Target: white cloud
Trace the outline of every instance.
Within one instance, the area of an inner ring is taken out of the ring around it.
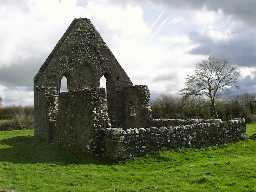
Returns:
[[[240,67],[240,71],[241,77],[242,78],[250,77],[251,79],[256,78],[256,67]],[[256,82],[255,83],[256,85]]]
[[[20,87],[16,87],[10,88],[3,86],[0,85],[0,95],[3,100],[3,104],[6,106],[13,106],[11,105],[20,106],[31,106],[33,103],[33,91],[29,90],[26,89],[28,88]]]
[[[238,22],[233,20],[232,16],[228,15],[225,15],[221,9],[219,9],[216,11],[211,11],[204,7],[202,10],[196,10],[194,16],[194,22],[199,30],[197,31],[206,36],[216,42],[219,41],[228,41],[232,36],[232,30],[240,23]]]

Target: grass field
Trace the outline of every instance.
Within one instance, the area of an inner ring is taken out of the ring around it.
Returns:
[[[131,192],[140,191],[154,192],[163,191],[193,191],[197,192],[201,191],[205,192],[228,191],[232,192],[237,191],[256,191],[256,142],[251,139],[220,147],[215,147],[204,149],[186,149],[177,151],[163,152],[158,155],[143,157],[117,164],[100,164],[81,156],[76,156],[66,151],[55,145],[51,145],[40,143],[32,137],[33,134],[31,130],[24,130],[20,131],[12,131],[0,132],[0,191],[31,192],[87,192],[95,191],[122,192],[127,191]],[[247,134],[252,135],[256,132],[256,124],[248,124]]]

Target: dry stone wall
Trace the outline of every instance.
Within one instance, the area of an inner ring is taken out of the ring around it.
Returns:
[[[206,123],[217,123],[222,122],[221,119],[153,119],[150,124],[153,127],[165,127],[172,126],[187,125],[191,124]]]
[[[212,146],[217,146],[247,138],[246,137],[246,128],[244,120],[234,120],[223,122],[219,120],[214,121],[216,122],[202,123],[194,123],[189,125],[185,125],[162,127],[137,128],[133,128],[125,130],[121,128],[111,128],[105,129],[105,148],[104,155],[105,159],[112,161],[118,161],[159,151],[164,150],[188,147],[194,147],[198,148]]]

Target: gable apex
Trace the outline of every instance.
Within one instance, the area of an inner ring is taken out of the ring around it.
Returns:
[[[72,57],[70,58],[77,60],[77,65],[86,64],[84,63],[89,62],[92,67],[97,69],[96,70],[97,75],[102,74],[115,74],[114,79],[119,79],[120,76],[120,81],[128,82],[132,84],[129,78],[119,63],[98,32],[94,26],[88,18],[75,18],[72,22],[66,31],[58,42],[37,73],[34,78],[35,82],[39,81],[40,77],[45,73],[50,64],[52,66],[59,63],[60,56],[64,56],[67,55]],[[88,57],[87,59],[84,57]]]

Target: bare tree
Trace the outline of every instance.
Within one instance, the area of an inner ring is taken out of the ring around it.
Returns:
[[[186,96],[207,96],[210,100],[210,112],[212,117],[217,118],[218,116],[216,110],[215,104],[216,98],[220,92],[225,89],[230,88],[236,85],[238,81],[239,76],[239,72],[236,66],[230,64],[225,60],[213,57],[210,56],[207,60],[204,60],[196,65],[195,73],[192,75],[190,75],[186,78],[185,87],[181,92]]]

